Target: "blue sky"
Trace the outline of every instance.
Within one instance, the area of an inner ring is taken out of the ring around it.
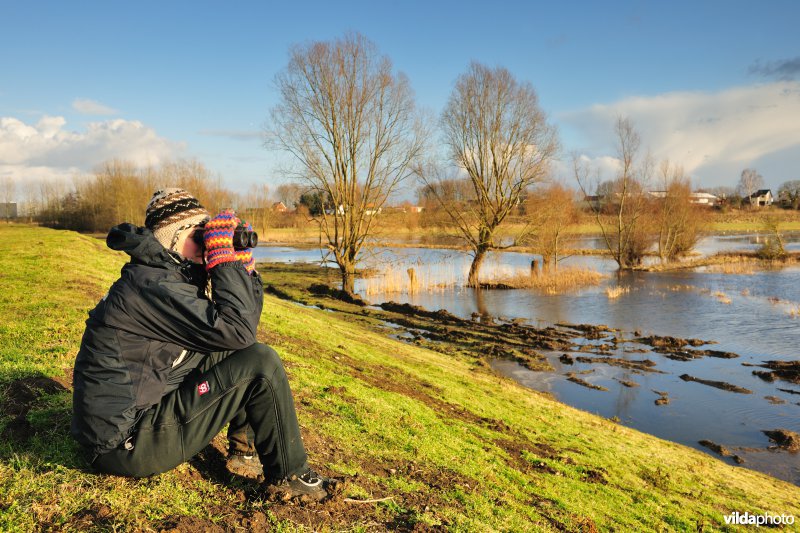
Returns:
[[[232,188],[243,192],[254,183],[279,184],[278,155],[263,149],[260,135],[276,96],[272,79],[286,65],[291,44],[336,38],[351,30],[367,35],[410,79],[420,106],[440,114],[455,80],[472,60],[505,67],[537,89],[542,107],[560,131],[564,161],[575,151],[605,170],[614,167],[613,124],[617,115],[631,117],[654,156],[683,164],[697,186],[735,185],[743,167],[755,167],[773,188],[800,175],[800,1],[635,2],[300,2],[25,2],[0,0],[0,173],[22,181],[70,179],[113,157],[155,164],[168,158],[197,157]]]

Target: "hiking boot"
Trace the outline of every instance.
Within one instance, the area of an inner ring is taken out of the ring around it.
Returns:
[[[267,491],[272,495],[284,501],[292,499],[306,499],[320,502],[325,500],[330,496],[332,491],[336,484],[335,480],[321,476],[311,469],[300,475],[293,475],[286,479],[274,483],[267,486]]]
[[[257,481],[263,481],[263,468],[257,455],[230,454],[226,462],[226,468],[231,474]]]

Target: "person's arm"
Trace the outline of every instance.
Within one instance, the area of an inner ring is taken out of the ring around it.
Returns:
[[[197,287],[185,281],[180,273],[156,279],[134,287],[141,297],[141,303],[114,301],[108,303],[117,308],[110,316],[114,317],[112,326],[150,338],[177,344],[191,350],[204,352],[239,349],[252,345],[256,340],[256,332],[263,304],[263,289],[260,277],[256,272],[250,273],[240,261],[236,259],[232,244],[233,231],[239,222],[231,212],[224,212],[206,224],[205,238],[208,255],[207,267],[212,285],[212,300],[207,299]]]

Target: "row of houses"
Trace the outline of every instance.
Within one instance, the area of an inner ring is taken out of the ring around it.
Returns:
[[[713,207],[718,206],[726,202],[726,198],[717,196],[706,192],[694,192],[689,195],[689,203],[700,206]],[[770,189],[761,189],[746,198],[750,205],[760,207],[773,205],[774,201],[774,197]],[[593,195],[593,196],[586,195],[585,201],[594,208],[598,208],[606,201],[606,197]],[[666,191],[647,191],[648,196],[652,198],[665,198],[667,194]]]
[[[372,216],[383,213],[385,209],[386,212],[403,213],[421,213],[425,207],[421,206],[400,206],[376,207],[368,205],[364,212],[368,216]],[[281,201],[274,203],[271,207],[272,211],[279,213],[285,213],[291,210]],[[326,214],[331,215],[336,214],[343,215],[345,211],[345,207],[341,205],[336,209],[326,209]]]

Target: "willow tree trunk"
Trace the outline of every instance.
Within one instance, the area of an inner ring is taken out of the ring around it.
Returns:
[[[480,269],[488,251],[488,246],[479,246],[476,251],[476,254],[471,265],[469,273],[467,286],[476,288],[480,288],[479,277]]]
[[[340,270],[342,278],[342,290],[350,295],[354,295],[354,291],[355,271],[354,265],[350,264],[340,264]]]

